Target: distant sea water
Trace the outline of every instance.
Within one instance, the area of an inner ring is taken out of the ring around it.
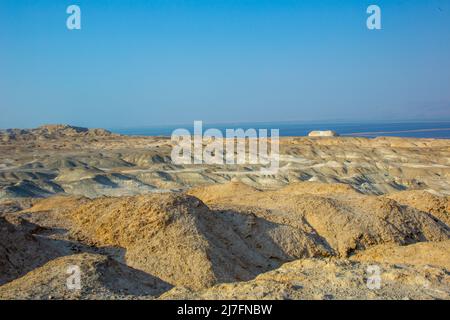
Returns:
[[[203,123],[203,132],[209,128],[216,128],[220,130],[225,134],[225,129],[235,129],[239,128],[246,129],[252,128],[257,129],[279,129],[280,136],[307,136],[310,131],[317,130],[333,130],[342,136],[352,136],[373,138],[379,136],[407,137],[420,138],[450,139],[450,121],[445,122],[417,122],[377,123],[315,123],[311,122],[307,123],[283,122],[234,123],[216,124]],[[113,132],[126,135],[153,136],[170,136],[175,129],[180,128],[184,128],[193,133],[193,123],[185,125],[161,126],[155,126],[117,129],[109,129]]]

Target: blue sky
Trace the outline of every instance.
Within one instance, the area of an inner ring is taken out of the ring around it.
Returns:
[[[436,120],[450,120],[450,5],[449,0],[361,1],[206,0],[202,1],[112,0],[60,1],[50,0],[0,0],[0,127],[32,127],[47,123],[68,123],[82,126],[111,128],[183,123],[201,120],[209,122],[299,121]],[[372,3],[382,8],[382,30],[372,32],[366,28],[366,8]],[[69,31],[66,27],[66,7],[72,4],[80,5],[82,13],[82,30]]]

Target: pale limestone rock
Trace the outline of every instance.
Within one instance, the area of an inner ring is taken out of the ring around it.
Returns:
[[[327,131],[311,131],[308,135],[308,136],[313,137],[334,137],[339,136],[335,131],[329,130],[325,130]]]

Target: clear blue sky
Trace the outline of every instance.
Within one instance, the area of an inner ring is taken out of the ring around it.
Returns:
[[[340,120],[344,121],[450,119],[450,0],[358,1],[208,0],[203,1],[153,0],[77,0],[0,0],[0,127],[33,127],[45,123],[65,123],[93,127],[130,127],[162,124],[189,123],[196,119],[212,122],[307,120]],[[71,4],[80,5],[82,12],[82,30],[70,32],[66,27],[66,7]],[[382,31],[369,31],[366,27],[366,7],[377,3],[382,9]]]

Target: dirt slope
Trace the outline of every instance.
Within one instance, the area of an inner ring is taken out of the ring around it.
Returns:
[[[331,252],[317,235],[309,228],[296,228],[267,221],[250,214],[231,211],[212,211],[197,198],[180,194],[161,194],[132,197],[95,199],[73,210],[67,212],[66,217],[72,221],[75,234],[85,241],[104,246],[118,246],[126,249],[125,258],[128,265],[158,276],[172,284],[189,286],[196,288],[209,286],[218,282],[226,282],[250,279],[260,273],[278,267],[280,263],[303,257],[328,256]]]
[[[86,298],[137,299],[158,297],[165,298],[263,298],[290,299],[377,298],[449,299],[449,227],[430,212],[433,207],[410,206],[384,196],[365,195],[351,187],[342,184],[300,183],[274,190],[259,190],[235,180],[231,183],[193,188],[187,194],[180,192],[156,193],[140,196],[87,198],[81,197],[55,197],[34,201],[31,208],[20,209],[15,203],[5,204],[5,211],[0,219],[0,265],[3,284],[0,288],[0,298]],[[67,268],[70,264],[79,265],[85,272],[83,291],[74,292],[66,290]],[[379,290],[368,290],[366,285],[367,267],[377,265],[382,269],[383,287]],[[393,195],[398,199],[409,199],[409,193]],[[415,198],[419,204],[420,194]],[[82,254],[73,254],[72,249]]]
[[[403,206],[393,200],[382,197],[362,195],[348,186],[337,184],[303,183],[293,184],[275,191],[262,191],[254,190],[239,182],[233,182],[228,184],[200,187],[189,190],[189,194],[196,196],[209,205],[219,208],[234,208],[234,210],[251,210],[257,215],[267,220],[296,227],[300,225],[308,225],[312,228],[341,256],[345,257],[358,250],[363,250],[374,245],[383,243],[408,244],[423,241],[440,241],[447,240],[450,234],[448,226],[436,221],[430,215],[411,207]]]
[[[257,300],[266,299],[312,299],[317,300],[328,299],[450,299],[450,276],[446,270],[439,268],[423,266],[418,267],[408,266],[399,266],[384,264],[377,265],[380,269],[380,288],[372,286],[367,287],[367,278],[373,276],[373,271],[367,270],[374,265],[345,260],[327,259],[323,260],[311,259],[305,259],[287,263],[278,269],[260,275],[252,281],[229,284],[220,284],[208,289],[194,292],[185,288],[175,288],[162,295],[159,299],[217,299],[222,300],[243,299]]]
[[[30,226],[32,230],[35,226],[22,221],[23,225],[16,226],[8,221],[4,218],[0,216],[0,285],[19,277],[50,260],[58,256],[58,253],[40,239],[30,233]]]
[[[397,264],[428,265],[440,267],[450,271],[450,240],[440,242],[428,242],[418,243],[406,246],[384,245],[379,245],[359,253],[352,257],[352,259],[358,261]]]
[[[394,193],[386,195],[386,197],[394,200],[403,205],[409,206],[425,212],[429,213],[439,220],[444,223],[448,226],[450,226],[450,196],[441,196],[435,195],[429,192],[418,190],[413,190],[411,191],[406,191]]]

